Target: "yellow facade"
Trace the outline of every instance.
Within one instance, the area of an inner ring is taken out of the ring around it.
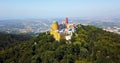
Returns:
[[[58,30],[58,23],[56,22],[52,24],[52,29],[54,30]]]
[[[60,33],[56,32],[54,33],[54,37],[58,42],[60,39]]]
[[[66,27],[69,28],[69,24],[66,24]]]
[[[57,31],[59,27],[58,28],[58,23],[56,22],[54,23],[53,23],[51,27],[50,34],[54,36],[55,40],[59,41],[60,39],[60,33]]]

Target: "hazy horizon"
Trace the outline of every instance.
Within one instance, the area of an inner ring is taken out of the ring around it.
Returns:
[[[36,18],[45,18],[62,17],[67,17],[65,16],[70,17],[107,17],[116,16],[120,16],[120,0],[49,0],[51,1],[47,0],[4,0],[0,1],[0,9],[1,7],[0,14],[0,19],[19,19]]]

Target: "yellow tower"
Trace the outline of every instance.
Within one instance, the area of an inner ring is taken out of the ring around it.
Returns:
[[[56,22],[54,22],[51,27],[50,34],[53,34],[55,30],[58,30],[58,23]]]
[[[51,27],[50,34],[54,36],[55,40],[59,41],[60,39],[60,33],[58,32],[59,26],[58,27],[58,22],[54,22]]]
[[[58,22],[54,22],[52,25],[53,30],[58,30]]]

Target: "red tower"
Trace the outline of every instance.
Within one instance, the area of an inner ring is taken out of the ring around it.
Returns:
[[[66,24],[68,24],[68,17],[66,17]]]

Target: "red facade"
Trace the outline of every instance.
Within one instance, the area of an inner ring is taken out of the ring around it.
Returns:
[[[68,17],[66,17],[66,24],[68,24]]]

